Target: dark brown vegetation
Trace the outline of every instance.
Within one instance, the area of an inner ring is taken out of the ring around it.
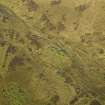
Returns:
[[[51,3],[51,5],[57,5],[61,3],[61,0],[52,0]]]
[[[39,7],[37,3],[35,1],[31,0],[23,0],[23,2],[26,2],[26,6],[27,6],[29,12],[33,12],[31,11],[35,12],[38,8]]]

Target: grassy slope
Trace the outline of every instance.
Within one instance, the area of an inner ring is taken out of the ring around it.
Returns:
[[[22,105],[30,104],[39,105],[44,105],[42,104],[49,105],[65,105],[69,104],[80,105],[87,105],[95,98],[99,100],[104,105],[104,94],[105,90],[104,77],[104,67],[105,69],[104,59],[105,55],[104,50],[104,37],[105,33],[104,26],[104,5],[103,1],[98,1],[92,2],[89,0],[80,0],[76,1],[72,0],[62,0],[61,4],[51,6],[50,1],[48,0],[45,1],[41,0],[35,1],[38,5],[37,10],[29,11],[29,6],[31,5],[27,5],[27,0],[24,2],[21,0],[1,0],[0,3],[10,8],[17,15],[14,20],[7,22],[7,24],[0,22],[1,26],[0,28],[2,31],[5,27],[9,28],[9,23],[13,29],[20,34],[20,38],[25,42],[22,45],[16,38],[11,41],[4,47],[0,47],[2,55],[1,61],[1,81],[3,82],[1,86],[1,92],[3,87],[5,92],[7,101],[4,103],[4,99],[0,98],[1,102],[0,104],[5,104]],[[6,61],[7,62],[5,68],[2,68],[2,62],[5,62],[5,55],[6,51],[5,51],[8,47],[9,43],[12,43],[17,49],[14,55],[9,55]],[[19,62],[15,64],[10,65],[13,60],[14,60],[14,56],[18,56]],[[20,87],[25,88],[27,92],[19,93],[18,88],[18,83]],[[26,94],[30,93],[28,97],[31,97],[28,102],[26,100],[22,94]],[[10,91],[8,83],[14,86],[14,91]],[[20,95],[21,99],[16,98],[16,100],[14,100],[15,95]],[[14,81],[17,85],[15,86],[13,85]],[[80,7],[81,4],[84,7]],[[22,65],[24,61],[25,65]]]

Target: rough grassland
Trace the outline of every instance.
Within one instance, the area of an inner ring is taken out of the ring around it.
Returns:
[[[0,0],[0,105],[105,105],[105,1],[103,0]]]

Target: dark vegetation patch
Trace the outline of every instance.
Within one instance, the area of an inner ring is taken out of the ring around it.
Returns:
[[[24,57],[19,56],[15,56],[12,60],[9,65],[9,69],[16,70],[17,65],[18,66],[20,66],[24,65],[25,60]]]
[[[31,0],[23,0],[21,1],[26,2],[26,6],[27,6],[29,12],[36,11],[37,10],[39,6],[38,5],[35,1]]]
[[[25,41],[22,37],[20,40],[19,38],[19,42],[23,44],[25,44]]]
[[[55,95],[51,97],[50,102],[49,104],[52,105],[57,105],[57,103],[60,99],[61,98],[57,95]]]
[[[104,49],[100,48],[102,49],[99,49],[99,53],[102,54],[104,54]]]
[[[60,4],[62,0],[52,0],[51,3],[51,5],[56,5]]]
[[[7,39],[5,37],[5,33],[3,31],[3,34],[1,30],[0,35],[0,45],[3,46],[7,44]]]
[[[16,41],[18,41],[20,37],[20,33],[15,30],[12,28],[13,29],[7,28],[9,29],[3,28],[5,29],[0,29],[0,39],[1,45],[5,40],[5,42],[9,42],[9,41],[14,39],[14,37]]]
[[[74,97],[74,99],[69,102],[69,105],[73,105],[78,101],[78,97]]]
[[[47,13],[47,12],[43,14],[42,15],[40,19],[40,22],[45,24],[43,25],[45,26],[41,27],[41,31],[43,32],[47,31],[45,30],[47,29],[51,31],[56,30],[56,26],[53,24],[49,18],[48,14]]]
[[[79,23],[77,22],[72,23],[74,24],[74,30],[77,30],[79,26]]]
[[[0,44],[2,47],[5,46],[7,41],[1,40],[0,39]]]
[[[41,43],[41,38],[39,36],[35,35],[28,34],[27,37],[30,41],[30,42],[32,45],[36,45],[38,50],[40,47],[41,49],[42,44]],[[31,50],[31,49],[30,48],[30,50]]]
[[[99,101],[95,100],[94,100],[89,104],[92,105],[101,105],[101,103]]]
[[[84,12],[89,6],[85,4],[81,5],[80,5],[76,7],[75,6],[75,10],[80,12]]]
[[[100,43],[105,42],[105,35],[101,32],[95,32],[91,33],[87,33],[83,34],[80,38],[81,38],[81,42],[88,43],[95,42],[93,43],[97,42]]]
[[[16,53],[16,47],[11,44],[10,44],[7,50],[7,53],[11,53],[12,54]]]
[[[65,77],[65,81],[64,82],[68,84],[72,84],[73,81],[72,80],[70,76],[66,76],[68,77]]]
[[[6,22],[10,19],[6,16],[2,16],[4,17],[0,16],[0,20],[3,22]]]
[[[50,22],[48,21],[50,21],[46,13],[42,14],[42,15],[40,19],[42,21]]]

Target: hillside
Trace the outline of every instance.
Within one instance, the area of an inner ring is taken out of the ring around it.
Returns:
[[[0,105],[105,105],[105,43],[105,4],[104,0],[42,0],[0,0]]]

